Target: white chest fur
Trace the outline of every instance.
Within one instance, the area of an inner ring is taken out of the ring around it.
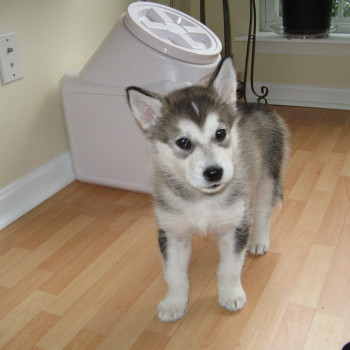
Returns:
[[[176,208],[173,213],[156,207],[156,213],[160,227],[165,230],[171,232],[180,237],[187,234],[196,233],[202,235],[206,235],[208,232],[217,234],[224,233],[231,229],[235,229],[241,223],[246,211],[246,205],[243,199],[239,198],[230,205],[224,206],[215,196],[202,199],[202,200],[195,202],[180,200],[175,204]]]

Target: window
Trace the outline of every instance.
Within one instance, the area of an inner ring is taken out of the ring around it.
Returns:
[[[271,26],[273,25],[282,24],[282,9],[281,0],[261,0],[261,31],[271,31]],[[350,0],[333,0],[332,17],[332,24],[334,24],[336,28],[336,33],[350,33]]]

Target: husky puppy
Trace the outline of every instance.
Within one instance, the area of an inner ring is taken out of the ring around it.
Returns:
[[[274,206],[282,197],[282,172],[287,150],[287,129],[282,120],[265,106],[236,104],[236,75],[231,56],[222,59],[207,86],[191,86],[171,92],[164,96],[153,93],[137,87],[127,87],[127,96],[129,105],[137,122],[149,140],[153,163],[154,203],[158,226],[159,244],[163,260],[164,276],[167,286],[166,296],[158,305],[158,317],[163,321],[173,321],[183,317],[187,306],[189,289],[188,267],[191,254],[191,237],[194,232],[204,236],[209,232],[216,235],[220,254],[220,261],[218,269],[218,303],[229,311],[237,311],[246,305],[246,295],[241,283],[241,273],[247,248],[254,255],[262,255],[268,251],[270,222]],[[251,222],[254,226],[250,234]]]

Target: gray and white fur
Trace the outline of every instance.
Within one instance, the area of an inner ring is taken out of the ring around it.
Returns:
[[[164,276],[167,287],[166,297],[158,304],[158,315],[161,321],[173,321],[183,317],[187,306],[189,290],[188,266],[191,254],[191,238],[194,233],[205,235],[210,232],[216,236],[220,255],[218,270],[218,301],[226,310],[237,311],[246,305],[246,295],[241,283],[241,273],[247,248],[252,254],[261,255],[268,251],[270,223],[275,204],[282,199],[282,174],[288,148],[288,132],[283,120],[264,105],[236,104],[236,74],[231,56],[222,59],[207,86],[196,85],[177,90],[165,95],[155,94],[137,87],[127,87],[127,94],[129,105],[137,122],[149,140],[153,164],[154,206],[158,225],[159,245],[163,260]]]

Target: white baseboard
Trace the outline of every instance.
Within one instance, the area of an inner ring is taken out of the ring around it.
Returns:
[[[321,87],[309,86],[287,85],[270,83],[262,83],[258,82],[254,84],[255,91],[260,95],[260,87],[265,86],[269,89],[269,93],[267,97],[268,103],[274,105],[285,105],[311,107],[326,108],[350,110],[350,89],[325,88]],[[250,103],[258,101],[248,85],[247,90],[247,99]]]
[[[29,174],[0,190],[0,230],[8,225],[26,213],[73,181],[75,177],[69,152],[65,152]]]

